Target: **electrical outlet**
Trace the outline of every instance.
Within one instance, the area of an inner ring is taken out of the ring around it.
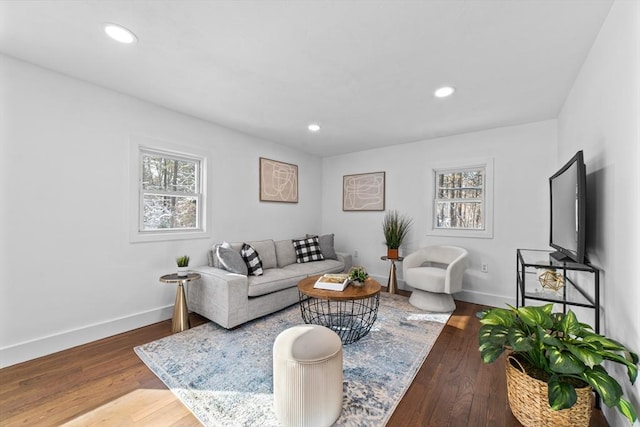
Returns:
[[[486,273],[488,273],[488,264],[486,263],[482,263],[481,266],[481,272]]]
[[[358,252],[356,249],[354,252],[354,258],[357,258],[358,256]]]

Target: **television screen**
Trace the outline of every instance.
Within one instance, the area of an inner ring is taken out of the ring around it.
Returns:
[[[551,212],[550,225],[550,245],[560,253],[553,256],[557,259],[567,257],[576,262],[581,263],[585,262],[585,239],[586,179],[586,171],[581,150],[555,174],[550,179]]]

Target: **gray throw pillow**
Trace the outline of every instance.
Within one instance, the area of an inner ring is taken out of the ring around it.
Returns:
[[[246,264],[240,253],[239,253],[232,249],[225,248],[219,245],[216,250],[216,254],[222,268],[228,271],[239,274],[246,275],[248,274],[248,269]]]
[[[275,246],[277,261],[277,267],[281,268],[288,265],[296,263],[296,257],[295,250],[292,243],[292,240],[281,240],[274,242]]]
[[[326,235],[318,236],[318,239],[321,251],[325,259],[332,259],[337,260],[338,258],[334,248],[334,234],[328,234]],[[306,238],[314,237],[315,235],[306,234]]]

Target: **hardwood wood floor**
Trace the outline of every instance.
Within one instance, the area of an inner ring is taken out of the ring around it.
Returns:
[[[170,335],[170,320],[159,323],[0,370],[0,426],[54,426],[64,424],[74,426],[100,425],[109,426],[198,426],[198,421],[140,360],[133,351],[133,347]],[[475,313],[484,307],[459,301],[456,311],[439,337],[408,391],[397,407],[388,424],[389,427],[412,426],[520,426],[512,415],[507,404],[504,360],[487,366],[481,362],[477,346],[477,334],[479,326]],[[600,411],[595,410],[590,427],[599,427],[607,425]],[[205,318],[191,314],[192,325],[204,324]]]

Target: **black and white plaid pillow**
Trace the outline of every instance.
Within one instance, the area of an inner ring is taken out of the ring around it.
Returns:
[[[296,255],[296,263],[305,263],[307,262],[324,260],[324,257],[321,251],[319,244],[318,237],[314,236],[309,238],[297,240],[292,241],[295,249]]]
[[[248,271],[248,275],[259,276],[263,274],[262,263],[258,253],[254,248],[246,243],[243,243],[240,253],[247,266]]]

